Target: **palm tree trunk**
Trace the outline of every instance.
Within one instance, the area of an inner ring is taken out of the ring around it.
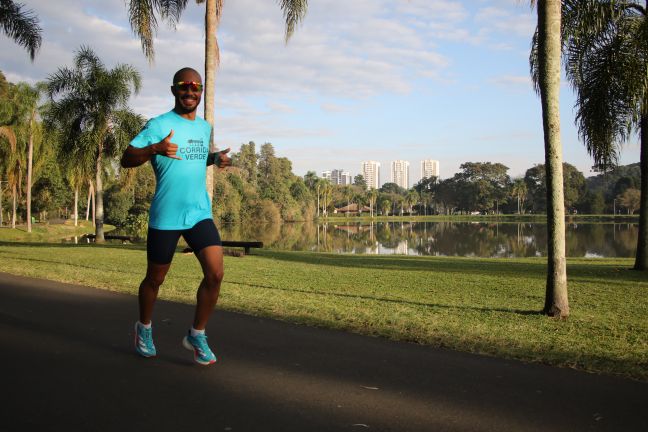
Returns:
[[[93,191],[93,186],[91,181],[89,181],[88,184],[88,192],[87,203],[85,220],[88,221],[89,219],[90,209]]]
[[[220,13],[219,6],[222,6],[222,1],[214,0],[206,0],[205,25],[205,83],[204,106],[204,118],[212,127],[212,132],[210,140],[210,152],[215,152],[214,136],[215,88],[215,77],[218,58],[217,30]],[[213,197],[214,172],[213,166],[207,167],[206,182],[206,187],[211,201]]]
[[[559,318],[566,318],[569,314],[565,249],[565,224],[562,158],[562,147],[560,137],[560,114],[559,103],[561,52],[561,0],[539,0],[537,5],[538,15],[539,47],[539,76],[545,148],[545,159],[547,186],[548,267],[545,302],[543,313]]]
[[[15,183],[12,188],[12,196],[13,200],[12,213],[12,228],[15,229],[16,225],[16,214],[17,194],[17,187]]]
[[[644,114],[642,116],[640,124],[641,130],[641,142],[640,161],[641,183],[640,204],[639,217],[639,229],[636,255],[636,259],[634,267],[635,270],[648,270],[648,117],[648,108],[643,110]]]
[[[2,227],[3,223],[3,207],[2,203],[3,197],[2,181],[0,181],[0,227]]]
[[[18,194],[18,190],[16,189],[16,185],[14,184],[11,191],[11,195],[13,199],[13,205],[11,211],[11,228],[16,228],[16,202]]]
[[[103,191],[101,174],[102,168],[102,154],[103,148],[100,146],[96,164],[96,177],[95,181],[96,185],[95,212],[95,243],[105,243],[103,221],[104,214],[103,203]]]
[[[27,230],[30,234],[32,232],[31,215],[31,197],[32,185],[33,163],[33,133],[30,131],[28,146],[28,159],[27,174],[26,197],[27,221]]]
[[[74,202],[74,225],[78,227],[78,204],[79,192],[79,188],[78,183],[75,187]]]

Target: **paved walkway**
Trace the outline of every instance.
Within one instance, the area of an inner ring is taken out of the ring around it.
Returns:
[[[205,368],[192,363],[192,354],[179,344],[193,315],[193,307],[161,301],[157,304],[154,336],[159,354],[155,359],[141,359],[132,350],[132,326],[137,309],[135,297],[84,287],[0,274],[0,341],[1,401],[0,430],[132,431],[325,431],[648,431],[648,384],[618,378],[492,358],[283,323],[218,310],[207,329],[212,346],[219,357],[218,364]]]

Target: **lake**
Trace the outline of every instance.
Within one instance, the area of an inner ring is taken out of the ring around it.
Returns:
[[[545,223],[450,222],[433,222],[315,223],[304,222],[262,226],[246,225],[219,225],[223,239],[262,241],[266,247],[275,249],[340,253],[424,255],[441,256],[506,257],[523,257],[546,256],[547,232]],[[567,223],[566,228],[566,254],[570,257],[634,257],[639,227],[632,223]]]
[[[545,223],[477,222],[417,222],[345,222],[326,223],[304,222],[277,224],[218,224],[223,240],[242,241],[262,241],[265,248],[284,250],[358,254],[386,254],[509,258],[547,256],[547,231]],[[637,243],[638,227],[637,223],[566,223],[566,253],[568,257],[634,257]],[[66,242],[89,241],[85,239],[65,239]],[[122,231],[115,231],[120,234],[129,234]]]

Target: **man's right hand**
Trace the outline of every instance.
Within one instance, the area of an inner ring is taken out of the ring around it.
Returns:
[[[174,130],[171,130],[168,136],[161,141],[151,146],[154,150],[154,154],[160,155],[175,159],[182,160],[182,158],[176,155],[178,149],[178,145],[171,142],[171,139],[174,134]]]

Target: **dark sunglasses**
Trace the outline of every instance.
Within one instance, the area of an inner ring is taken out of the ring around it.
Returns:
[[[189,90],[197,92],[202,92],[203,88],[203,84],[198,82],[192,81],[179,81],[181,82],[176,82],[174,85],[177,90],[185,91],[189,91]]]

